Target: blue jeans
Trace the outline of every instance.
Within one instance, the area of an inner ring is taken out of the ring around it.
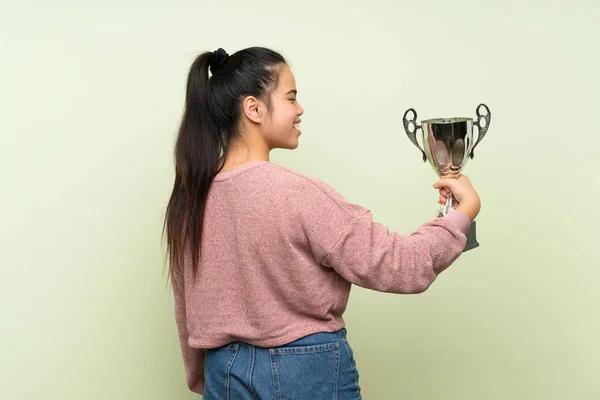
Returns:
[[[333,333],[316,333],[279,347],[267,348],[257,347],[240,342],[234,342],[219,348],[206,350],[204,374],[206,382],[202,400],[260,400],[264,399],[285,400],[358,400],[362,399],[358,382],[359,376],[353,356],[353,352],[346,338],[346,328]]]

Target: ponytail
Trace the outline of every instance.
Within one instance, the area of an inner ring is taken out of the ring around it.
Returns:
[[[193,62],[188,75],[184,111],[177,138],[174,153],[176,174],[171,198],[167,207],[166,229],[168,239],[169,257],[173,269],[180,269],[183,265],[186,243],[191,246],[192,261],[194,265],[198,262],[200,240],[202,233],[202,224],[204,212],[204,207],[210,184],[216,172],[215,168],[217,164],[222,145],[212,128],[208,110],[208,89],[209,81],[208,72],[211,53],[203,53]]]
[[[226,145],[237,133],[237,127],[240,116],[240,102],[246,96],[268,99],[269,91],[277,78],[274,66],[285,64],[285,58],[271,50],[259,47],[242,50],[230,56],[222,49],[212,52],[204,52],[195,59],[190,68],[187,81],[184,111],[177,137],[174,151],[175,171],[175,179],[170,199],[167,206],[163,231],[167,236],[167,254],[170,260],[170,273],[176,270],[182,273],[186,254],[191,251],[192,270],[194,277],[201,258],[201,243],[205,206],[210,186],[219,169],[219,157],[226,154]]]

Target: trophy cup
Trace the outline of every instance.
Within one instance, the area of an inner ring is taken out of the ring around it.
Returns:
[[[483,138],[488,130],[491,119],[490,109],[484,104],[480,104],[476,109],[477,119],[459,117],[430,119],[421,121],[421,125],[417,125],[417,112],[411,108],[404,113],[403,120],[404,128],[409,139],[421,151],[424,161],[428,161],[440,178],[457,178],[465,166],[469,158],[473,159],[475,148]],[[464,252],[480,246],[476,238],[476,221],[473,222],[467,236],[467,241]],[[444,216],[454,209],[453,204],[455,200],[450,192],[445,204],[439,210],[438,217]],[[424,149],[419,144],[417,140],[417,132],[421,128],[421,137]],[[473,125],[478,127],[478,136],[475,142],[473,138]],[[412,118],[406,119],[409,113],[413,114]],[[480,112],[481,108],[485,109],[485,115]]]

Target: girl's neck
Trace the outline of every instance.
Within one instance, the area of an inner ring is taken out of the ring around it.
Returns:
[[[229,143],[226,150],[226,157],[221,157],[219,160],[219,167],[223,166],[219,173],[221,173],[236,169],[258,161],[270,161],[269,154],[269,149],[262,137],[252,140],[247,137],[243,140],[235,140]]]

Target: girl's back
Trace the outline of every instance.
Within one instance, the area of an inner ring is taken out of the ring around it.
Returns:
[[[218,347],[239,339],[253,345],[267,347],[285,344],[316,331],[333,332],[344,327],[342,315],[345,310],[352,283],[380,291],[398,293],[418,293],[424,291],[441,271],[459,256],[465,244],[464,230],[468,227],[468,219],[459,213],[428,223],[411,236],[390,233],[386,227],[374,221],[368,209],[348,202],[332,188],[318,180],[289,170],[269,162],[257,162],[216,176],[209,192],[205,211],[202,244],[202,255],[195,280],[190,265],[184,267],[187,314],[187,326],[190,344],[199,347]]]

